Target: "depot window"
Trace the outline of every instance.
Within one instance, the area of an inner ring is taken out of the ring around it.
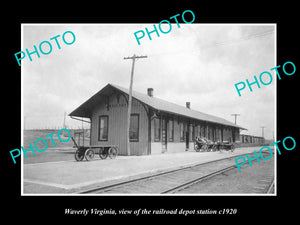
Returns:
[[[160,119],[158,118],[154,118],[154,141],[160,141],[160,134],[161,126]]]
[[[179,123],[180,135],[180,140],[182,143],[185,139],[185,134],[184,123],[182,122]]]
[[[169,140],[170,142],[174,141],[174,120],[170,119],[168,123],[168,127],[169,125],[168,130],[168,134]]]
[[[195,136],[201,137],[201,128],[199,124],[197,126],[197,135]]]
[[[99,116],[99,133],[98,140],[101,141],[108,141],[108,116],[106,115],[104,116]]]
[[[189,129],[189,135],[190,133],[189,140],[190,142],[194,141],[195,137],[194,134],[195,136],[195,126],[192,124],[190,124]]]
[[[139,140],[139,114],[131,114],[130,123],[129,135],[131,143],[132,142],[138,142]]]

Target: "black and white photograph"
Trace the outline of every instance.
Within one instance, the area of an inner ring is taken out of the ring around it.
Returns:
[[[26,2],[26,7],[16,4],[4,7],[8,12],[3,15],[3,37],[2,112],[5,113],[2,140],[5,158],[2,183],[4,195],[2,217],[5,221],[36,224],[43,222],[68,223],[126,223],[138,220],[142,222],[171,223],[173,218],[177,223],[215,223],[215,219],[223,223],[254,221],[258,223],[269,223],[284,218],[291,220],[299,214],[294,203],[297,195],[298,152],[296,143],[298,118],[297,55],[298,44],[296,30],[297,6],[288,2],[274,3],[238,2],[195,2],[194,6],[183,4],[188,2],[140,2],[136,3],[112,2],[112,7],[106,2],[79,2],[41,3]]]
[[[24,23],[21,27],[21,50],[16,56],[16,66],[21,63],[21,105],[22,151],[11,152],[12,159],[21,158],[21,195],[28,196],[174,196],[277,196],[277,161],[278,153],[276,146],[276,84],[279,78],[293,73],[295,65],[292,61],[282,62],[279,68],[276,60],[277,28],[276,23],[211,23],[207,24],[193,23],[193,11],[186,11],[174,20],[161,18],[161,23],[112,23],[84,24],[68,23],[60,24]],[[284,140],[287,148],[292,148],[294,139],[288,137]]]

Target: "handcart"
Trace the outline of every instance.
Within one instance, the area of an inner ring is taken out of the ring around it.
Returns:
[[[78,145],[74,138],[72,137],[71,137],[74,143],[74,147],[78,150],[75,151],[75,157],[76,161],[82,161],[84,157],[88,162],[94,158],[95,154],[98,154],[101,159],[105,159],[108,157],[112,159],[116,158],[116,157],[118,153],[118,147],[115,145],[95,145],[87,146],[81,145],[83,146]],[[79,140],[80,140],[80,136],[82,135],[79,135]],[[81,142],[79,141],[78,141],[79,144]]]
[[[223,142],[219,142],[217,146],[217,149],[220,150],[222,150],[220,149],[228,151],[231,150],[233,152],[235,148],[235,146],[233,142],[225,141]]]
[[[235,146],[233,142],[226,141],[222,142],[219,141],[215,142],[212,141],[204,137],[196,137],[194,143],[194,148],[196,152],[203,151],[208,151],[206,152],[213,151],[225,150],[227,151],[231,150],[233,152],[235,148]]]
[[[217,149],[217,142],[214,142],[210,140],[205,138],[206,137],[196,137],[194,143],[194,148],[196,152],[203,151],[208,151],[206,152],[212,151],[216,151]]]

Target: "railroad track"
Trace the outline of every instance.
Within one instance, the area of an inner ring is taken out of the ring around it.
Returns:
[[[180,191],[198,183],[231,170],[236,169],[237,167],[232,159],[243,155],[234,156],[227,158],[199,164],[166,172],[161,173],[148,176],[111,185],[103,187],[99,187],[87,190],[80,192],[80,194],[174,194]],[[274,187],[274,178],[272,181],[273,185],[270,183],[264,192],[270,194],[273,189],[271,188]],[[248,164],[244,164],[245,166]]]
[[[265,193],[269,194],[274,193],[275,189],[274,191],[275,187],[274,178],[273,176],[272,182],[268,183],[270,184],[268,185],[266,190]]]

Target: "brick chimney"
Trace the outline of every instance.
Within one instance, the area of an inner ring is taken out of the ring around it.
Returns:
[[[190,102],[186,102],[186,108],[190,109]]]
[[[153,88],[148,88],[147,91],[148,96],[153,97]]]

